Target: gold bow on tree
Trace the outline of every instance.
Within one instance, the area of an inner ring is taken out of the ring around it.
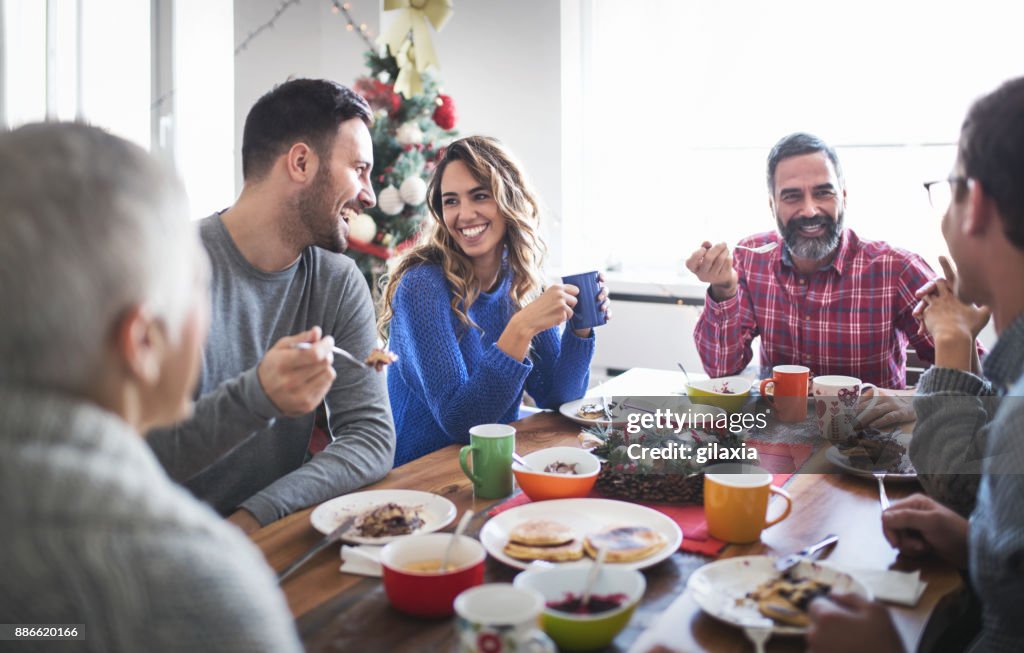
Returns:
[[[424,72],[430,65],[440,68],[427,25],[428,21],[439,32],[452,14],[452,0],[384,0],[384,11],[400,11],[391,25],[381,37],[381,41],[386,44],[397,59],[411,29],[414,52],[408,56],[407,60],[414,64],[416,73]],[[403,62],[399,61],[400,68]]]
[[[399,72],[394,84],[395,93],[400,93],[408,99],[423,92],[422,80],[416,65],[416,55],[410,40],[406,38],[394,55],[399,68]]]

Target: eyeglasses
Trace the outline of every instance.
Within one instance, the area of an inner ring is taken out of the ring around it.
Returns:
[[[954,184],[959,183],[967,184],[968,177],[958,176],[951,176],[944,180],[924,182],[923,186],[928,194],[930,205],[937,210],[945,211],[950,205],[952,201],[952,189]]]

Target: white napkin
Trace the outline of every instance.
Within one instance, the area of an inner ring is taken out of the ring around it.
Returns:
[[[380,554],[383,547],[368,545],[360,545],[356,546],[342,545],[341,550],[341,557],[343,562],[339,570],[344,573],[375,577],[383,576],[380,561]]]
[[[860,580],[870,589],[875,599],[910,607],[915,606],[926,588],[928,583],[920,580],[920,571],[904,572],[891,570],[860,568],[854,568],[843,566],[843,570]]]

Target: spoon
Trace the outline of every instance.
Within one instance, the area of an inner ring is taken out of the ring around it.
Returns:
[[[440,571],[443,572],[447,570],[450,557],[455,544],[463,534],[474,514],[473,510],[466,510],[458,524],[441,560]]]
[[[525,461],[525,459],[517,453],[513,451],[512,456],[513,460],[525,469],[529,471],[537,471]]]
[[[686,379],[687,385],[691,384],[690,383],[690,379],[687,372],[685,368],[680,361],[676,363],[679,368],[683,373]]]
[[[585,609],[589,603],[594,586],[599,577],[602,568],[607,554],[607,547],[603,547],[599,549],[596,559],[587,576],[583,592],[581,598],[580,606],[581,610]]]
[[[750,247],[736,244],[735,249],[746,250],[755,253],[765,253],[773,250],[777,248],[779,244],[778,242],[770,242],[757,247]]]

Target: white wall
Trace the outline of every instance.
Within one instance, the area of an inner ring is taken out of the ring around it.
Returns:
[[[560,261],[561,176],[560,3],[554,0],[475,0],[455,3],[453,17],[434,41],[442,68],[441,75],[444,92],[452,96],[460,116],[457,128],[462,135],[481,134],[495,137],[503,141],[520,160],[538,192],[545,207],[542,225],[549,248],[549,263],[557,266]]]

